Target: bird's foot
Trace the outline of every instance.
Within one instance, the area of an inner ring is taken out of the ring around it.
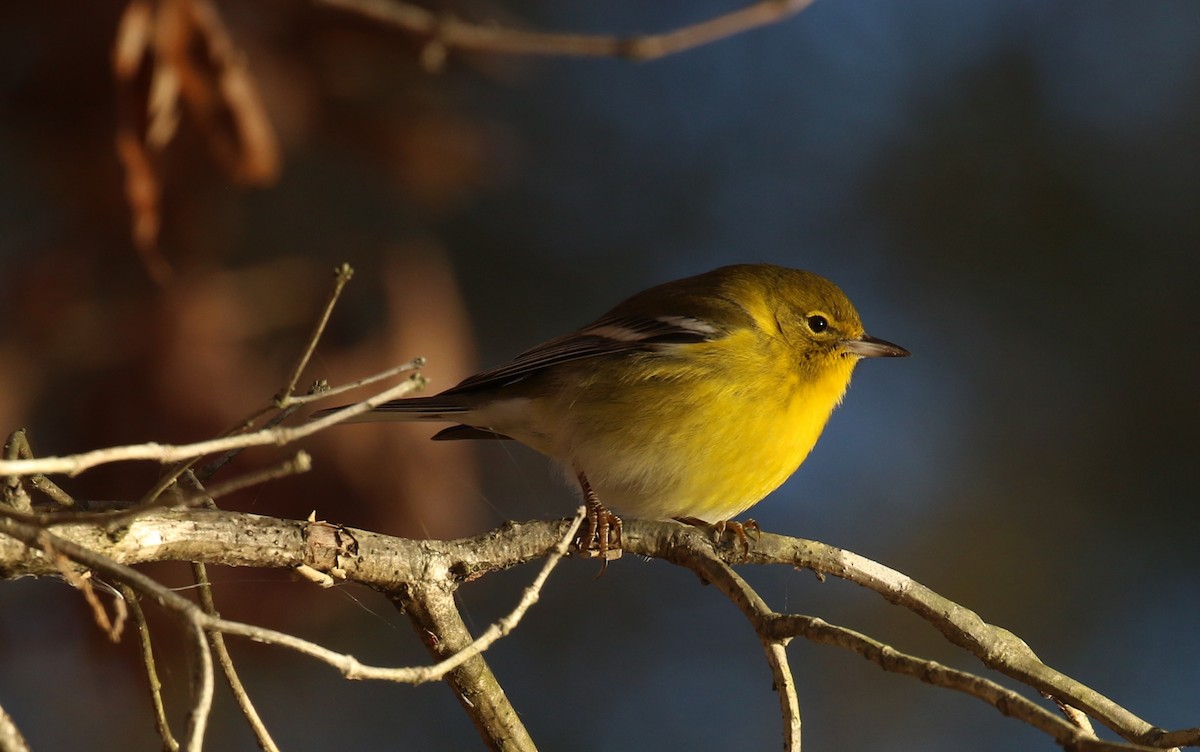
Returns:
[[[600,574],[604,573],[608,562],[621,556],[622,519],[602,505],[584,475],[580,473],[578,478],[584,493],[587,515],[575,543],[577,549],[582,556],[590,558],[600,558],[603,563]]]
[[[761,526],[753,519],[748,519],[744,522],[732,520],[723,520],[711,523],[696,517],[676,517],[675,520],[693,526],[710,528],[713,532],[716,540],[719,544],[727,533],[731,533],[739,545],[743,559],[748,556],[750,549],[750,535],[757,541],[761,534]]]

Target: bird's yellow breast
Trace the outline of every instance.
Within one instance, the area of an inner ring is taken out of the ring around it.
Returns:
[[[577,390],[565,391],[557,405],[547,407],[568,418],[555,433],[532,445],[586,475],[603,504],[622,514],[646,518],[695,517],[711,522],[734,518],[783,483],[806,458],[848,386],[855,358],[823,355],[800,359],[783,341],[770,341],[764,346],[725,340],[688,346],[688,368],[681,370],[670,354],[645,356],[619,385],[579,379]],[[648,403],[654,405],[657,421],[623,421],[615,418]],[[588,390],[605,390],[602,400]],[[749,331],[732,338],[755,336]]]

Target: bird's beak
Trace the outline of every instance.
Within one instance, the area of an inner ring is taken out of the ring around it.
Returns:
[[[841,343],[847,352],[864,358],[881,357],[908,357],[911,353],[904,348],[884,340],[869,336],[864,334],[861,338],[845,340]]]

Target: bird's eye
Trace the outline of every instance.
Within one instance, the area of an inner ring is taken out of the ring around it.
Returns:
[[[807,319],[807,324],[811,331],[815,333],[820,333],[824,331],[828,328],[829,324],[828,320],[822,315],[810,315]]]

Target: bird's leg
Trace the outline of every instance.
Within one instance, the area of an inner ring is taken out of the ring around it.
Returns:
[[[576,541],[576,546],[582,555],[603,559],[605,563],[621,556],[621,545],[622,523],[620,518],[603,506],[584,474],[579,471],[577,478],[583,491],[587,513],[585,524]]]
[[[719,543],[727,531],[733,534],[741,548],[743,558],[748,556],[750,549],[750,542],[748,533],[757,540],[761,535],[761,526],[753,519],[747,519],[744,523],[733,520],[723,520],[711,523],[696,517],[675,517],[674,520],[690,525],[700,527],[707,527],[713,530],[715,537]]]

